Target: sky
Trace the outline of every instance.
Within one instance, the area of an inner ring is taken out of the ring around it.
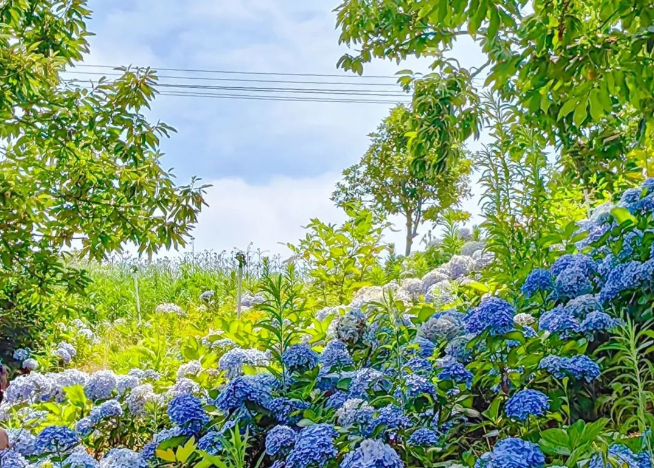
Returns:
[[[335,223],[342,222],[345,216],[329,199],[343,169],[357,162],[369,145],[368,136],[388,113],[392,105],[230,100],[160,96],[153,102],[150,118],[171,124],[178,131],[162,144],[164,166],[174,169],[179,184],[186,184],[194,174],[212,186],[205,197],[209,206],[204,208],[194,232],[195,250],[228,250],[247,247],[250,243],[266,252],[286,254],[285,244],[303,237],[303,227],[312,217]],[[88,27],[95,35],[90,40],[91,52],[84,62],[95,65],[133,65],[165,68],[210,69],[284,73],[347,74],[336,68],[337,60],[349,50],[338,42],[339,31],[335,29],[337,1],[275,0],[88,0],[94,13]],[[400,64],[378,60],[366,66],[364,75],[392,75],[402,69],[424,70],[428,62],[414,59]],[[452,54],[466,66],[477,66],[484,62],[480,52],[472,43],[459,43]],[[386,240],[404,248],[400,219],[390,219],[398,225],[397,232],[387,231]],[[473,186],[474,197],[464,203],[464,208],[478,215],[478,192]]]

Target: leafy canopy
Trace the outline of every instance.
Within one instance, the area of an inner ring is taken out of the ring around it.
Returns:
[[[610,174],[610,162],[623,158],[651,142],[654,125],[654,6],[650,0],[534,0],[454,0],[450,1],[426,0],[345,0],[337,9],[340,41],[357,49],[354,55],[345,55],[340,62],[341,67],[362,73],[363,65],[374,57],[400,61],[411,55],[434,58],[433,67],[441,69],[446,62],[456,70],[444,57],[459,36],[469,35],[486,56],[487,84],[505,100],[516,103],[522,113],[522,123],[542,131],[550,143],[562,149],[564,162],[577,174],[587,180],[598,171]],[[445,141],[444,135],[417,135],[422,142]],[[457,75],[471,78],[482,69],[466,71],[460,68]],[[472,79],[468,79],[458,95],[464,95]],[[474,125],[477,119],[471,110],[467,120]],[[414,100],[425,94],[416,86]]]
[[[408,149],[409,139],[406,134],[411,125],[412,115],[409,109],[401,105],[393,109],[375,133],[371,134],[371,145],[360,161],[343,172],[343,180],[338,183],[332,198],[338,205],[360,200],[369,208],[378,212],[384,217],[399,214],[406,220],[406,244],[405,255],[409,255],[418,228],[427,217],[436,220],[445,209],[457,204],[468,191],[468,178],[471,168],[470,161],[462,157],[439,173],[434,171],[416,174],[413,163],[415,158]]]
[[[81,59],[88,50],[86,22],[90,15],[84,1],[16,0],[0,4],[0,142],[0,299],[1,321],[15,322],[19,316],[34,326],[26,311],[45,310],[47,301],[56,294],[80,291],[88,281],[82,271],[67,266],[62,257],[62,249],[80,246],[82,254],[98,260],[132,242],[143,253],[152,254],[160,248],[182,246],[203,204],[204,186],[197,186],[195,179],[187,186],[176,186],[172,174],[161,167],[160,139],[167,136],[172,129],[164,123],[149,123],[143,113],[155,95],[156,75],[150,70],[122,69],[123,75],[112,82],[101,80],[96,84],[76,85],[63,81],[59,73]]]

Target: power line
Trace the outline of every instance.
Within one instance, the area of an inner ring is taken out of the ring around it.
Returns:
[[[289,84],[329,85],[367,86],[386,87],[397,89],[399,85],[390,83],[377,83],[367,82],[363,83],[357,82],[312,81],[294,80],[279,80],[259,79],[237,78],[221,78],[190,76],[162,75],[157,75],[157,78],[164,79],[174,79],[200,81],[237,82],[270,83]],[[119,77],[124,75],[121,73],[85,72],[85,71],[65,71],[66,74],[104,76],[114,76]]]
[[[294,76],[317,77],[335,77],[351,79],[359,79],[363,78],[378,79],[393,79],[397,80],[398,76],[380,75],[368,75],[364,76],[343,74],[328,74],[306,73],[290,73],[268,72],[255,72],[228,70],[189,69],[181,68],[146,67],[136,67],[139,68],[150,68],[154,70],[181,72],[191,72],[196,73],[219,74],[252,75],[279,76]],[[116,66],[106,65],[77,64],[76,67],[88,68],[115,69],[120,68]]]
[[[187,90],[203,90],[226,91],[233,91],[271,93],[304,94],[331,95],[335,95],[371,97],[407,97],[407,94],[401,93],[395,93],[388,91],[370,90],[344,89],[302,88],[278,87],[262,87],[240,86],[219,86],[197,85],[182,84],[158,83],[156,87],[163,88],[169,88]],[[85,83],[84,80],[74,80],[64,80],[64,82],[71,83]]]
[[[263,96],[235,94],[205,93],[181,92],[161,92],[160,95],[165,96],[192,97],[212,98],[221,99],[237,99],[261,101],[305,102],[330,103],[347,103],[370,104],[409,104],[409,101],[392,100],[370,99],[324,98],[304,97]]]

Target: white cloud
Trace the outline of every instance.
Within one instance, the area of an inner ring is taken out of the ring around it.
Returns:
[[[195,250],[245,248],[251,241],[257,247],[274,252],[286,251],[279,243],[294,242],[303,235],[302,227],[313,217],[337,224],[345,215],[328,199],[341,171],[358,160],[368,145],[368,133],[374,130],[391,106],[356,104],[238,101],[160,96],[154,103],[151,114],[153,120],[163,120],[180,131],[164,143],[165,165],[176,167],[182,184],[193,173],[214,184],[207,197],[210,206],[204,209],[195,232]],[[334,2],[315,2],[303,0],[120,0],[89,0],[95,13],[89,29],[98,34],[91,39],[91,54],[86,63],[113,65],[135,64],[171,68],[240,70],[244,71],[337,73],[336,63],[347,48],[339,45]],[[424,70],[429,61],[412,58],[401,64],[378,60],[366,66],[365,75],[391,75],[400,69]],[[454,54],[466,66],[479,65],[482,57],[475,45],[461,43]],[[400,219],[397,223],[400,232],[388,232],[387,240],[402,247],[404,240]],[[468,211],[479,212],[476,198],[463,205]]]
[[[257,185],[250,184],[241,179],[234,178],[211,181],[212,186],[208,191],[206,200],[209,205],[201,213],[198,224],[194,233],[196,251],[205,250],[221,251],[235,248],[244,249],[251,243],[257,248],[276,254],[288,255],[289,251],[285,246],[287,242],[295,243],[306,234],[304,228],[313,217],[328,223],[341,224],[346,218],[344,212],[336,207],[329,198],[340,175],[329,173],[316,178],[301,178],[275,177],[269,183]],[[386,231],[384,241],[388,243],[395,243],[400,251],[403,251],[404,242],[403,221],[398,216],[390,219],[394,228]],[[417,243],[428,230],[430,226],[424,225],[414,247],[418,250],[423,247]],[[477,196],[464,203],[464,208],[469,210],[477,204]],[[473,222],[479,221],[476,217]]]

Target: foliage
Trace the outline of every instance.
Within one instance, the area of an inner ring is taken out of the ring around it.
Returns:
[[[323,306],[348,302],[355,290],[367,284],[371,272],[378,263],[378,255],[387,248],[381,243],[383,229],[387,225],[371,212],[354,204],[348,204],[343,207],[349,218],[344,224],[338,227],[332,224],[327,224],[313,218],[307,227],[307,235],[296,245],[288,245],[298,259],[304,262],[312,280],[311,286],[315,290],[317,298]]]
[[[645,0],[630,3],[607,0],[579,1],[516,1],[456,0],[451,2],[402,0],[392,2],[377,0],[368,2],[345,0],[337,9],[340,41],[357,48],[353,55],[346,54],[339,63],[343,68],[362,73],[363,65],[375,58],[403,60],[408,56],[433,57],[433,68],[440,67],[459,36],[469,36],[480,48],[488,61],[475,71],[455,68],[458,75],[467,78],[459,91],[471,86],[470,77],[487,70],[486,82],[506,100],[516,104],[521,125],[544,135],[548,143],[562,149],[562,159],[588,188],[591,175],[598,174],[610,180],[613,175],[637,172],[633,150],[647,149],[653,125],[654,75],[651,65],[654,55],[654,31],[651,4]],[[450,137],[440,132],[441,126],[425,120],[425,126],[433,125],[433,133],[426,131],[417,135],[422,144],[445,144]],[[429,90],[426,94],[438,101],[439,94]],[[414,100],[424,95],[416,86]]]
[[[161,168],[160,140],[171,132],[172,128],[162,123],[150,124],[142,114],[154,96],[156,77],[151,70],[122,69],[122,76],[110,82],[102,80],[90,89],[66,84],[59,76],[65,67],[79,61],[88,50],[85,21],[90,15],[83,1],[4,2],[0,8],[0,68],[5,71],[0,82],[0,113],[2,117],[0,175],[2,238],[0,249],[0,303],[2,318],[2,336],[14,336],[14,345],[27,345],[41,337],[53,312],[67,307],[68,296],[79,293],[88,283],[87,274],[64,263],[60,252],[74,241],[80,242],[82,255],[99,259],[131,242],[143,253],[152,254],[160,248],[183,246],[203,203],[204,186],[198,186],[194,178],[188,186],[175,186],[172,175]]]
[[[413,170],[413,157],[408,150],[409,139],[406,135],[410,128],[411,114],[405,106],[400,105],[391,110],[390,114],[371,136],[371,145],[359,162],[343,171],[343,181],[338,183],[332,198],[337,204],[360,201],[372,210],[377,211],[384,217],[399,214],[404,218],[406,234],[405,256],[409,255],[419,227],[425,219],[437,220],[446,209],[459,203],[468,193],[468,178],[471,168],[470,160],[462,158],[451,164],[442,172],[436,173],[416,174]],[[436,155],[430,155],[428,159],[436,159]]]

